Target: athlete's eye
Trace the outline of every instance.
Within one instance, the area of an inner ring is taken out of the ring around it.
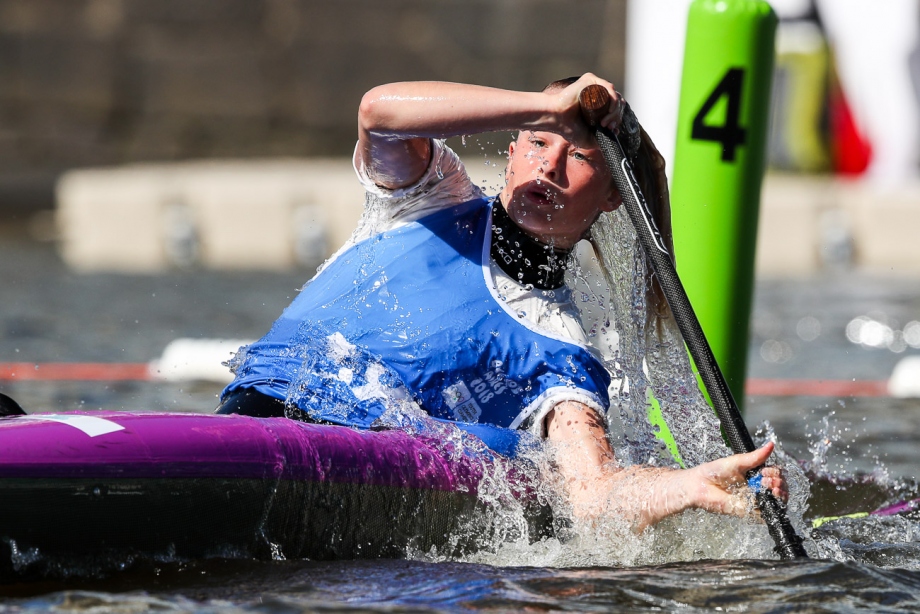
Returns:
[[[590,162],[590,158],[585,154],[581,152],[574,152],[573,157],[577,160],[579,161]]]
[[[545,147],[546,144],[544,140],[538,138],[532,137],[530,140],[531,145],[536,148],[540,148]]]

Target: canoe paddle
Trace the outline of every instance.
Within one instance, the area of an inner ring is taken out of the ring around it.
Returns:
[[[667,247],[651,214],[636,177],[617,135],[599,125],[601,120],[608,112],[611,97],[605,87],[595,84],[582,89],[579,98],[582,115],[594,133],[640,243],[651,264],[691,356],[705,385],[724,432],[734,453],[745,453],[755,450],[754,444],[679,278]],[[771,492],[758,489],[755,496],[758,507],[776,546],[777,553],[784,559],[807,558],[802,542],[789,521],[784,508]],[[626,137],[638,138],[639,125],[634,120],[620,125]],[[752,471],[750,476],[759,475],[759,468]]]

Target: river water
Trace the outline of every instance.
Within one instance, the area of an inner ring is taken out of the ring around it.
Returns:
[[[481,554],[460,561],[417,552],[408,560],[352,561],[347,562],[135,559],[114,570],[63,569],[41,581],[0,583],[0,611],[134,612],[151,610],[215,612],[382,611],[730,611],[920,611],[920,515],[901,516],[841,519],[809,531],[809,551],[822,557],[800,562],[780,562],[759,546],[732,550],[721,544],[735,529],[715,530],[698,545],[670,560],[664,553],[650,564],[623,566],[596,552],[618,545],[548,543]],[[309,275],[309,271],[267,275],[180,271],[160,276],[76,275],[61,265],[52,245],[28,240],[18,226],[0,232],[0,362],[144,362],[157,357],[169,341],[178,337],[255,338],[263,333]],[[919,494],[920,399],[755,396],[746,398],[746,419],[752,430],[773,431],[781,446],[806,469],[813,485],[804,518],[869,510]],[[896,327],[920,318],[920,286],[915,280],[839,273],[798,280],[762,280],[757,284],[749,370],[752,377],[848,380],[886,379],[899,359],[920,352],[912,347],[899,352],[856,345],[847,339],[844,329],[855,317],[867,315]],[[0,381],[0,390],[18,399],[29,412],[106,409],[208,412],[214,408],[218,385],[139,382]],[[727,558],[713,559],[709,552],[730,552]]]

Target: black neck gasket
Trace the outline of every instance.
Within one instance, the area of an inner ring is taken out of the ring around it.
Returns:
[[[545,245],[528,235],[515,224],[504,208],[500,200],[496,198],[493,206],[492,221],[491,257],[505,273],[522,285],[530,285],[542,290],[554,290],[564,286],[564,275],[571,250],[562,250]]]

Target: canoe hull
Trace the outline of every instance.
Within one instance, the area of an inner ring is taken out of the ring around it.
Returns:
[[[287,419],[185,414],[96,412],[79,414],[38,415],[0,419],[0,542],[10,551],[4,559],[14,571],[54,557],[102,557],[132,553],[188,559],[205,557],[338,559],[406,556],[408,550],[471,549],[481,542],[480,527],[490,509],[477,497],[480,478],[502,460],[497,456],[454,451],[435,440],[395,431],[368,432],[333,426],[305,424]],[[535,504],[534,537],[545,530],[546,517]]]

